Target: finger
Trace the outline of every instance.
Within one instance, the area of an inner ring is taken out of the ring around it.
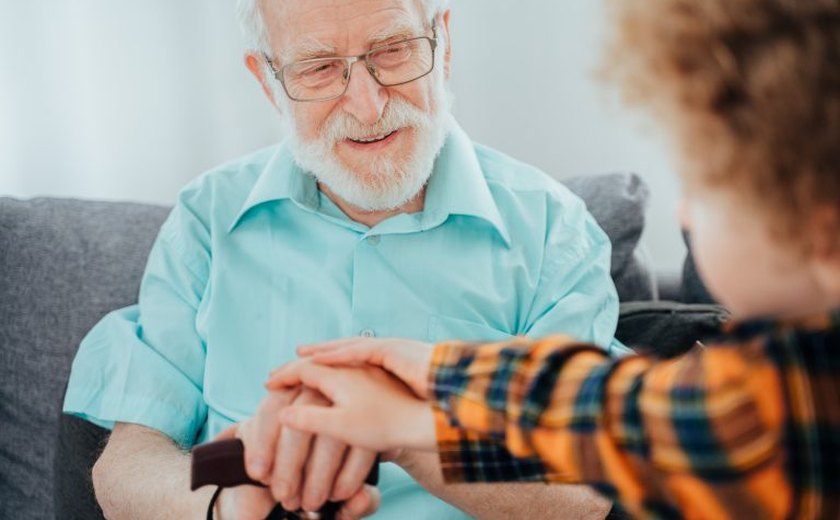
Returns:
[[[379,508],[381,501],[381,496],[379,491],[375,486],[365,485],[361,490],[345,502],[338,515],[341,520],[354,520],[374,514]]]
[[[294,361],[281,366],[273,370],[270,374],[265,386],[271,390],[278,390],[284,387],[293,387],[301,384],[300,377],[300,373],[304,366],[312,362],[307,359]]]
[[[280,435],[281,425],[277,418],[279,411],[291,404],[299,392],[299,390],[287,390],[270,392],[259,406],[256,414],[242,429],[241,436],[245,449],[246,472],[253,479],[265,483],[270,476],[274,461],[276,447]]]
[[[313,438],[311,434],[305,431],[283,428],[280,435],[280,441],[276,448],[274,471],[271,480],[271,487],[273,495],[288,510],[297,510],[300,506],[302,480],[306,463],[310,456]],[[322,396],[311,389],[303,389],[292,405],[304,405],[316,407],[324,407],[330,403]]]
[[[272,371],[265,385],[270,390],[277,390],[286,387],[293,387],[301,385],[302,372],[312,363],[310,359],[300,359],[281,366]]]
[[[304,357],[317,353],[330,351],[338,348],[342,348],[360,341],[360,338],[353,337],[351,338],[344,338],[321,343],[299,346],[297,350],[298,355]]]
[[[356,365],[364,363],[382,367],[383,361],[383,351],[379,346],[369,345],[352,345],[334,349],[324,352],[318,352],[311,354],[311,360],[316,363],[328,365]]]
[[[345,459],[335,480],[330,500],[336,502],[343,501],[348,499],[361,489],[376,459],[376,452],[355,447],[351,447]]]
[[[324,436],[319,436],[314,439],[309,459],[306,464],[303,487],[301,495],[301,504],[303,509],[307,511],[317,511],[329,498],[346,453],[348,449],[345,444],[333,438]]]
[[[279,420],[284,427],[300,431],[330,436],[352,445],[357,444],[351,441],[356,439],[351,426],[343,421],[345,415],[341,410],[317,406],[297,405],[297,404],[284,409],[279,416]]]
[[[292,386],[303,385],[317,391],[326,397],[331,401],[335,401],[334,397],[337,387],[337,371],[333,368],[307,362],[294,365],[289,365],[278,371],[270,377],[265,386],[270,390],[282,389]]]
[[[305,462],[309,455],[311,447],[312,437],[310,433],[283,427],[280,437],[280,441],[277,447],[274,467],[270,483],[272,493],[276,500],[282,503],[285,509],[292,511],[297,510],[300,506],[300,498],[299,494],[302,474]]]

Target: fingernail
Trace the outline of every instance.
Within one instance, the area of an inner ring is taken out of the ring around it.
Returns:
[[[288,500],[290,493],[290,489],[287,483],[281,483],[275,486],[275,498],[281,501]]]
[[[310,494],[309,496],[305,496],[302,502],[302,506],[304,510],[309,511],[317,511],[323,504],[326,500],[326,498],[320,495]]]
[[[282,501],[283,507],[288,511],[297,511],[300,507],[300,503],[297,497],[291,497],[287,500]]]

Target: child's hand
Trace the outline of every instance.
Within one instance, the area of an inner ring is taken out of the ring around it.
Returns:
[[[436,446],[435,430],[432,411],[428,402],[416,398],[405,385],[381,369],[352,367],[337,368],[316,364],[306,358],[284,367],[286,381],[294,381],[319,391],[334,404],[330,407],[299,405],[295,404],[284,409],[279,415],[280,423],[294,429],[329,436],[351,445],[380,452],[397,448],[434,450]]]
[[[310,358],[316,363],[327,365],[354,365],[367,364],[381,367],[401,380],[414,391],[418,398],[428,399],[428,376],[433,347],[425,343],[412,340],[391,338],[385,339],[353,338],[298,348],[298,352],[301,356]],[[297,383],[290,380],[285,366],[272,373],[267,387],[274,389],[285,386],[292,386]]]

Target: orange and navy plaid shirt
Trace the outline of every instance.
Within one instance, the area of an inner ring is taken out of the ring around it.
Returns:
[[[435,348],[430,374],[441,463],[445,479],[450,482],[535,481],[586,483],[621,504],[629,513],[646,518],[758,519],[763,518],[840,518],[840,315],[840,311],[797,324],[748,323],[729,327],[720,339],[667,362],[636,355],[613,361],[601,349],[562,337],[489,344],[444,343]]]

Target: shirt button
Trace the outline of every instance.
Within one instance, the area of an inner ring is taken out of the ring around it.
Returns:
[[[380,242],[381,238],[377,235],[373,235],[375,236],[369,236],[367,239],[367,243],[371,245],[372,246],[377,246]]]
[[[375,337],[375,331],[371,329],[365,329],[359,332],[360,336],[367,338],[371,338]]]

